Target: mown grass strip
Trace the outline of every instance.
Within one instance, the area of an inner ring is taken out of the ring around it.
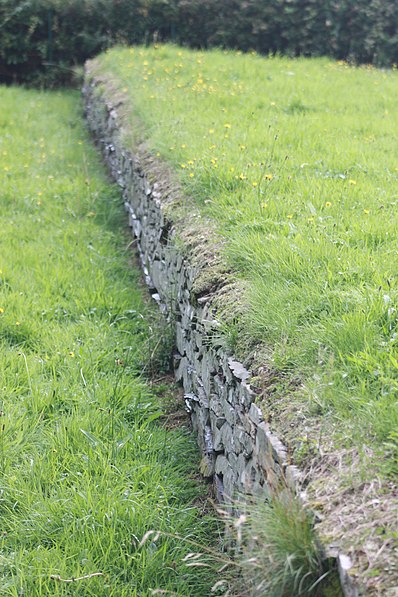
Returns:
[[[324,59],[302,59],[268,58],[223,51],[195,52],[171,46],[149,48],[114,49],[99,57],[99,66],[131,100],[132,114],[140,119],[143,136],[152,151],[171,165],[186,191],[216,223],[220,233],[227,239],[225,257],[245,286],[249,310],[229,323],[230,348],[240,355],[258,354],[256,365],[267,364],[276,375],[269,407],[289,390],[298,407],[307,417],[332,414],[332,427],[343,445],[366,444],[391,456],[383,462],[385,475],[398,472],[397,343],[397,185],[398,171],[396,152],[398,109],[395,100],[398,83],[398,73],[365,67],[354,68]],[[296,378],[292,392],[291,376]]]
[[[0,253],[0,582],[2,595],[65,595],[118,596],[150,595],[150,588],[186,595],[209,595],[213,575],[202,568],[187,568],[181,560],[192,548],[186,541],[173,539],[174,534],[206,544],[210,542],[215,525],[192,504],[202,489],[188,476],[198,463],[195,442],[185,429],[166,430],[159,420],[164,409],[154,390],[140,375],[150,353],[151,329],[147,319],[151,312],[139,289],[139,274],[131,267],[128,243],[121,233],[124,220],[119,191],[107,181],[82,124],[80,103],[76,92],[47,93],[0,87],[0,170],[1,174]],[[139,546],[144,534],[153,529],[168,534]]]

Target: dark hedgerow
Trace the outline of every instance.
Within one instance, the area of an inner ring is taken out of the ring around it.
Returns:
[[[395,0],[249,0],[225,0],[218,2],[211,0],[67,0],[0,0],[0,82],[22,81],[40,83],[64,83],[70,80],[73,67],[116,43],[149,43],[169,40],[194,47],[204,48],[218,46],[268,53],[282,53],[291,56],[312,56],[327,55],[360,63],[371,63],[378,66],[390,66],[398,61],[398,5]]]

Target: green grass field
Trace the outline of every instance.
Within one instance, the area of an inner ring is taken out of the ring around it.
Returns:
[[[169,46],[145,48],[114,49],[99,57],[98,66],[131,99],[132,117],[140,120],[139,134],[144,137],[151,151],[171,166],[186,192],[216,224],[219,232],[226,240],[225,259],[244,285],[248,310],[229,324],[233,350],[243,357],[262,344],[267,364],[281,379],[272,390],[276,400],[287,393],[291,376],[296,378],[294,394],[286,399],[305,409],[306,416],[331,415],[332,425],[343,444],[357,443],[388,454],[381,467],[387,475],[398,473],[398,346],[397,323],[398,288],[397,201],[398,162],[395,142],[398,136],[398,72],[377,70],[370,67],[355,68],[325,59],[305,59],[267,58],[224,51],[196,52]]]
[[[180,536],[210,546],[217,536],[213,519],[203,516],[197,500],[203,490],[190,476],[197,467],[196,441],[183,427],[168,431],[163,422],[164,408],[160,394],[173,391],[165,386],[153,386],[141,375],[155,343],[151,339],[156,318],[139,287],[139,273],[131,266],[131,236],[123,236],[124,216],[119,191],[107,181],[83,124],[79,96],[76,92],[48,93],[0,87],[0,168],[1,178],[0,203],[0,388],[0,593],[4,596],[70,595],[116,597],[152,594],[150,588],[184,596],[209,594],[215,576],[208,569],[188,567],[181,561],[193,548],[189,542],[164,536],[138,544],[150,529]],[[68,579],[86,577],[68,585],[57,578]],[[104,576],[89,576],[100,571]]]

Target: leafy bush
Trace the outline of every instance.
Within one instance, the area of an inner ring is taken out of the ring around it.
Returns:
[[[12,80],[56,82],[61,83],[70,79],[73,67],[116,43],[136,43],[144,41],[147,23],[147,11],[145,0],[130,2],[126,0],[69,0],[65,3],[61,0],[29,0],[21,1],[15,6],[14,0],[0,0],[0,80],[7,82]]]
[[[220,3],[210,0],[67,0],[0,0],[0,81],[30,81],[63,82],[70,78],[71,68],[116,43],[147,43],[172,40],[185,45],[204,48],[217,45],[246,51],[255,50],[261,53],[284,53],[290,55],[329,55],[336,58],[382,65],[390,65],[398,62],[398,4],[393,0],[270,0],[263,2],[256,0],[224,0]]]

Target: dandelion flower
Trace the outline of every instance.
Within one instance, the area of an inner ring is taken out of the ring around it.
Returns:
[[[325,204],[326,207],[331,207],[332,203],[330,201],[326,201]]]
[[[349,182],[350,185],[355,185],[357,184],[356,180],[350,179]]]

